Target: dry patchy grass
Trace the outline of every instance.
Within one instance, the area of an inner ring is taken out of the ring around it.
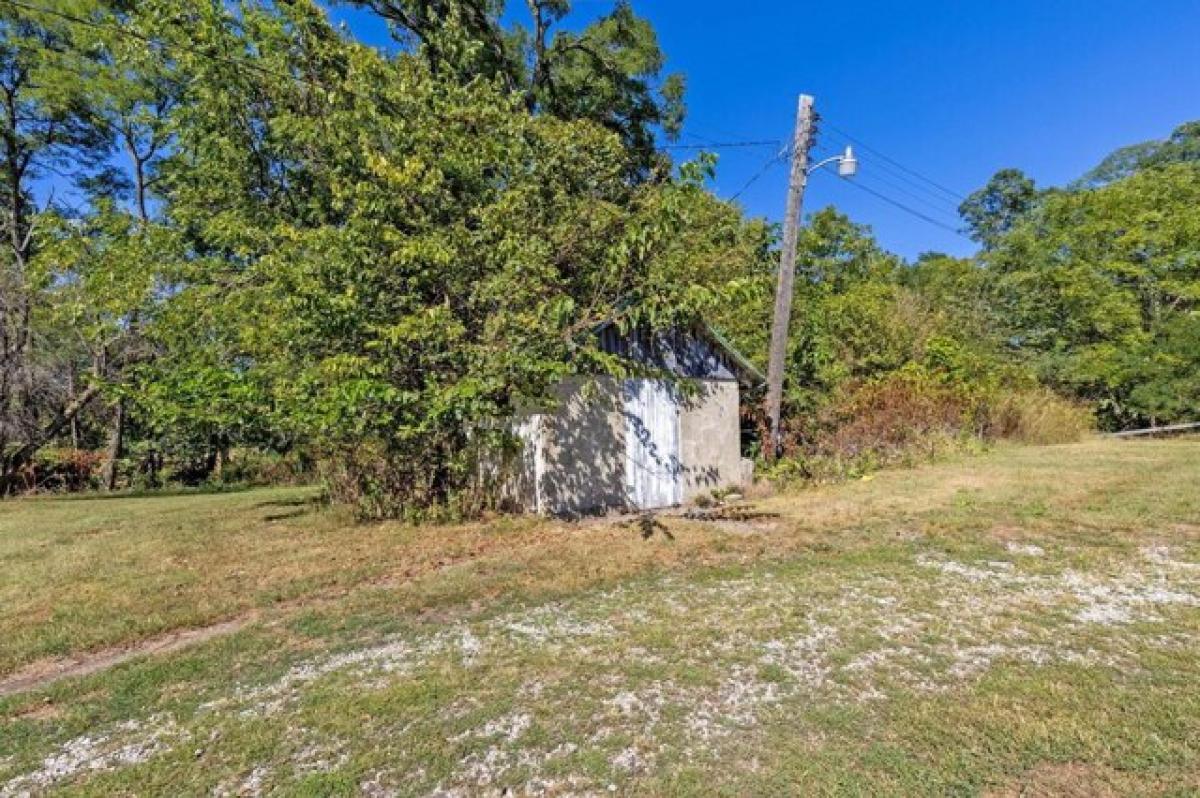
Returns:
[[[44,524],[29,538],[54,538],[49,526],[71,531],[60,544],[96,558],[119,543],[95,544],[116,523],[127,537],[155,530],[115,565],[78,566],[72,578],[138,583],[137,569],[170,548],[181,564],[226,571],[264,569],[252,582],[290,601],[234,635],[0,701],[0,797],[52,789],[81,794],[501,795],[654,794],[1186,794],[1200,786],[1200,504],[1197,442],[1093,442],[1054,448],[1012,448],[850,484],[764,498],[758,505],[778,518],[735,527],[669,519],[673,542],[600,521],[577,525],[509,520],[458,528],[350,527],[328,512],[267,521],[262,501],[294,501],[304,493],[176,498],[151,511],[138,503],[99,522],[100,502],[22,503],[0,509]],[[182,594],[141,593],[163,618],[187,618],[186,603],[202,595],[231,613],[265,604],[249,581],[219,581]],[[127,605],[117,599],[93,608],[98,623],[119,631]],[[39,594],[48,605],[75,600],[61,586]],[[201,518],[220,540],[177,529]]]

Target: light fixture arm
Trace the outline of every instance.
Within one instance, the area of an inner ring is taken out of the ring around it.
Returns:
[[[835,162],[840,162],[843,160],[843,156],[837,155],[819,162],[808,169],[808,173],[811,174],[825,166]]]
[[[845,153],[828,158],[812,166],[808,170],[808,174],[811,174],[825,166],[835,163],[839,163],[839,175],[845,178],[856,176],[858,163],[851,147],[847,146]]]

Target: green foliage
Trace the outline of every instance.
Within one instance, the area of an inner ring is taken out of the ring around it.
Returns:
[[[1127,178],[1143,170],[1178,163],[1192,163],[1200,161],[1200,121],[1192,121],[1177,127],[1167,139],[1147,141],[1121,148],[1111,154],[1076,183],[1076,188],[1096,188]]]
[[[463,517],[488,505],[479,461],[513,448],[501,422],[527,404],[550,402],[553,387],[570,374],[630,374],[631,365],[598,349],[596,327],[665,328],[708,320],[760,366],[766,361],[777,257],[777,230],[708,192],[716,158],[707,154],[674,170],[656,142],[677,132],[683,116],[683,78],[667,74],[655,30],[624,1],[586,27],[569,24],[570,0],[533,0],[516,16],[502,0],[361,0],[391,24],[400,52],[384,54],[333,26],[319,2],[129,3],[74,0],[63,7],[94,26],[0,5],[0,85],[14,102],[0,110],[5,245],[0,258],[0,492],[48,445],[104,451],[102,484],[216,483],[320,466],[333,496],[366,516]],[[985,251],[970,260],[930,254],[909,265],[880,247],[868,229],[830,207],[812,214],[801,238],[784,407],[791,451],[834,472],[857,471],[975,438],[1068,439],[1085,429],[1078,406],[1045,392],[1043,385],[1095,408],[1106,427],[1191,419],[1200,401],[1200,237],[1194,123],[1167,139],[1115,154],[1084,190],[1042,193],[1018,170],[1003,170],[962,205],[962,215]],[[47,170],[70,171],[78,203],[33,202]],[[752,390],[744,407],[748,425],[761,420]]]
[[[19,476],[23,491],[28,493],[81,491],[98,487],[100,469],[102,457],[98,453],[86,450],[58,447],[41,449],[32,461],[23,468]]]
[[[813,215],[802,242],[800,274],[785,399],[788,462],[770,472],[777,476],[823,481],[858,477],[884,465],[912,463],[1002,437],[1043,443],[1078,439],[1090,426],[1090,411],[1040,388],[1035,368],[1006,344],[1007,326],[997,302],[995,271],[976,260],[930,254],[907,266],[880,249],[868,230],[830,209]]]
[[[1195,412],[1195,376],[1200,366],[1200,351],[1194,347],[1195,317],[1200,299],[1200,221],[1194,211],[1200,198],[1200,167],[1180,164],[1144,172],[1096,190],[1057,194],[1045,199],[1037,211],[1015,228],[985,262],[997,276],[996,297],[1011,345],[1049,381],[1096,405],[1106,426],[1119,426],[1190,419]]]
[[[989,181],[987,185],[970,195],[959,207],[959,212],[966,224],[970,236],[989,250],[1009,231],[1036,205],[1039,195],[1034,182],[1018,169],[1004,169],[997,172]]]
[[[631,171],[641,177],[662,173],[667,162],[656,146],[655,133],[660,130],[673,137],[681,130],[684,113],[684,78],[678,74],[664,74],[665,57],[651,23],[636,14],[629,0],[616,1],[611,10],[580,30],[556,29],[572,11],[572,0],[532,0],[517,5],[500,0],[345,0],[371,9],[388,21],[398,42],[427,62],[435,74],[451,76],[464,84],[482,78],[519,95],[527,110],[567,120],[589,120],[619,135],[628,153]],[[515,21],[507,6],[520,5],[528,21]]]
[[[245,36],[238,48],[260,52],[267,72],[252,72],[202,59],[180,65],[193,75],[175,154],[163,163],[172,219],[188,232],[192,256],[156,326],[163,353],[144,392],[160,423],[252,440],[256,426],[316,448],[328,462],[336,496],[355,499],[365,516],[388,515],[415,507],[457,504],[476,471],[475,454],[482,442],[500,443],[491,423],[523,403],[548,399],[550,389],[569,373],[617,368],[598,348],[592,331],[602,322],[659,327],[691,320],[737,289],[737,252],[746,245],[739,218],[700,188],[708,163],[689,168],[678,181],[630,184],[630,155],[620,137],[591,122],[530,114],[499,83],[442,81],[424,60],[407,56],[390,59],[338,36],[316,7],[298,2],[280,10],[246,7],[237,30],[227,19],[211,30],[212,45]],[[279,76],[297,73],[325,75],[321,87]]]
[[[42,377],[58,365],[55,350],[34,343],[52,337],[35,328],[37,316],[43,309],[40,293],[45,284],[33,263],[41,237],[36,218],[47,202],[36,194],[37,183],[52,174],[83,177],[103,162],[111,148],[108,139],[96,129],[88,91],[93,71],[77,40],[77,31],[56,17],[0,4],[0,193],[0,336],[0,496],[5,492],[8,481],[38,447],[30,441],[44,442],[44,430],[54,423],[54,405],[74,399],[64,387]],[[93,3],[65,2],[65,10],[86,12]]]

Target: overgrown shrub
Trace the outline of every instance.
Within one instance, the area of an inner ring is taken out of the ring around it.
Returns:
[[[309,484],[316,479],[316,465],[311,457],[304,451],[296,450],[284,453],[247,448],[239,448],[231,450],[219,476],[221,482],[242,484],[252,486],[279,486]]]
[[[18,493],[78,491],[98,487],[100,469],[104,460],[103,452],[69,448],[52,448],[39,451],[35,459],[21,470],[16,481]]]
[[[1034,384],[996,374],[966,378],[955,372],[912,364],[877,378],[842,387],[818,413],[790,420],[784,458],[765,472],[769,478],[785,481],[829,482],[857,478],[884,467],[916,465],[948,454],[979,449],[993,441],[1010,440],[1034,444],[1077,442],[1094,427],[1091,410]]]
[[[906,368],[849,390],[827,409],[813,448],[823,454],[837,453],[855,456],[865,452],[875,452],[885,458],[937,438],[954,437],[971,433],[972,399],[968,390],[955,385],[947,385],[920,368]]]
[[[430,452],[427,457],[416,460],[401,458],[378,443],[364,443],[358,446],[326,450],[319,459],[317,471],[333,502],[352,507],[358,518],[365,521],[399,518],[414,522],[452,522],[474,517],[493,506],[497,493],[478,483],[478,446],[466,445],[454,452]],[[421,496],[421,501],[415,502],[413,496]]]
[[[1012,440],[1033,444],[1059,444],[1079,441],[1095,427],[1095,415],[1088,407],[1060,396],[1046,388],[1036,388],[1022,391],[998,393],[989,403],[986,409],[986,434],[991,438]]]
[[[914,364],[871,380],[844,385],[818,412],[793,418],[786,424],[785,457],[766,472],[769,477],[785,481],[831,482],[859,477],[883,467],[912,464],[978,444],[974,426],[974,392],[946,381],[941,376]]]

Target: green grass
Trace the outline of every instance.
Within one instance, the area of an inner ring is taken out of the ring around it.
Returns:
[[[440,791],[461,794],[746,794],[1190,795],[1200,787],[1200,441],[1176,440],[1006,449],[848,484],[760,498],[758,508],[779,515],[753,524],[704,525],[670,519],[674,542],[603,522],[576,525],[508,519],[460,527],[352,526],[337,513],[307,505],[305,490],[98,500],[14,502],[0,506],[0,662],[9,673],[36,671],[50,654],[82,657],[115,645],[133,646],[170,630],[254,614],[243,629],[168,655],[141,657],[96,674],[0,699],[0,796],[47,789],[82,795],[154,794],[420,795]]]

